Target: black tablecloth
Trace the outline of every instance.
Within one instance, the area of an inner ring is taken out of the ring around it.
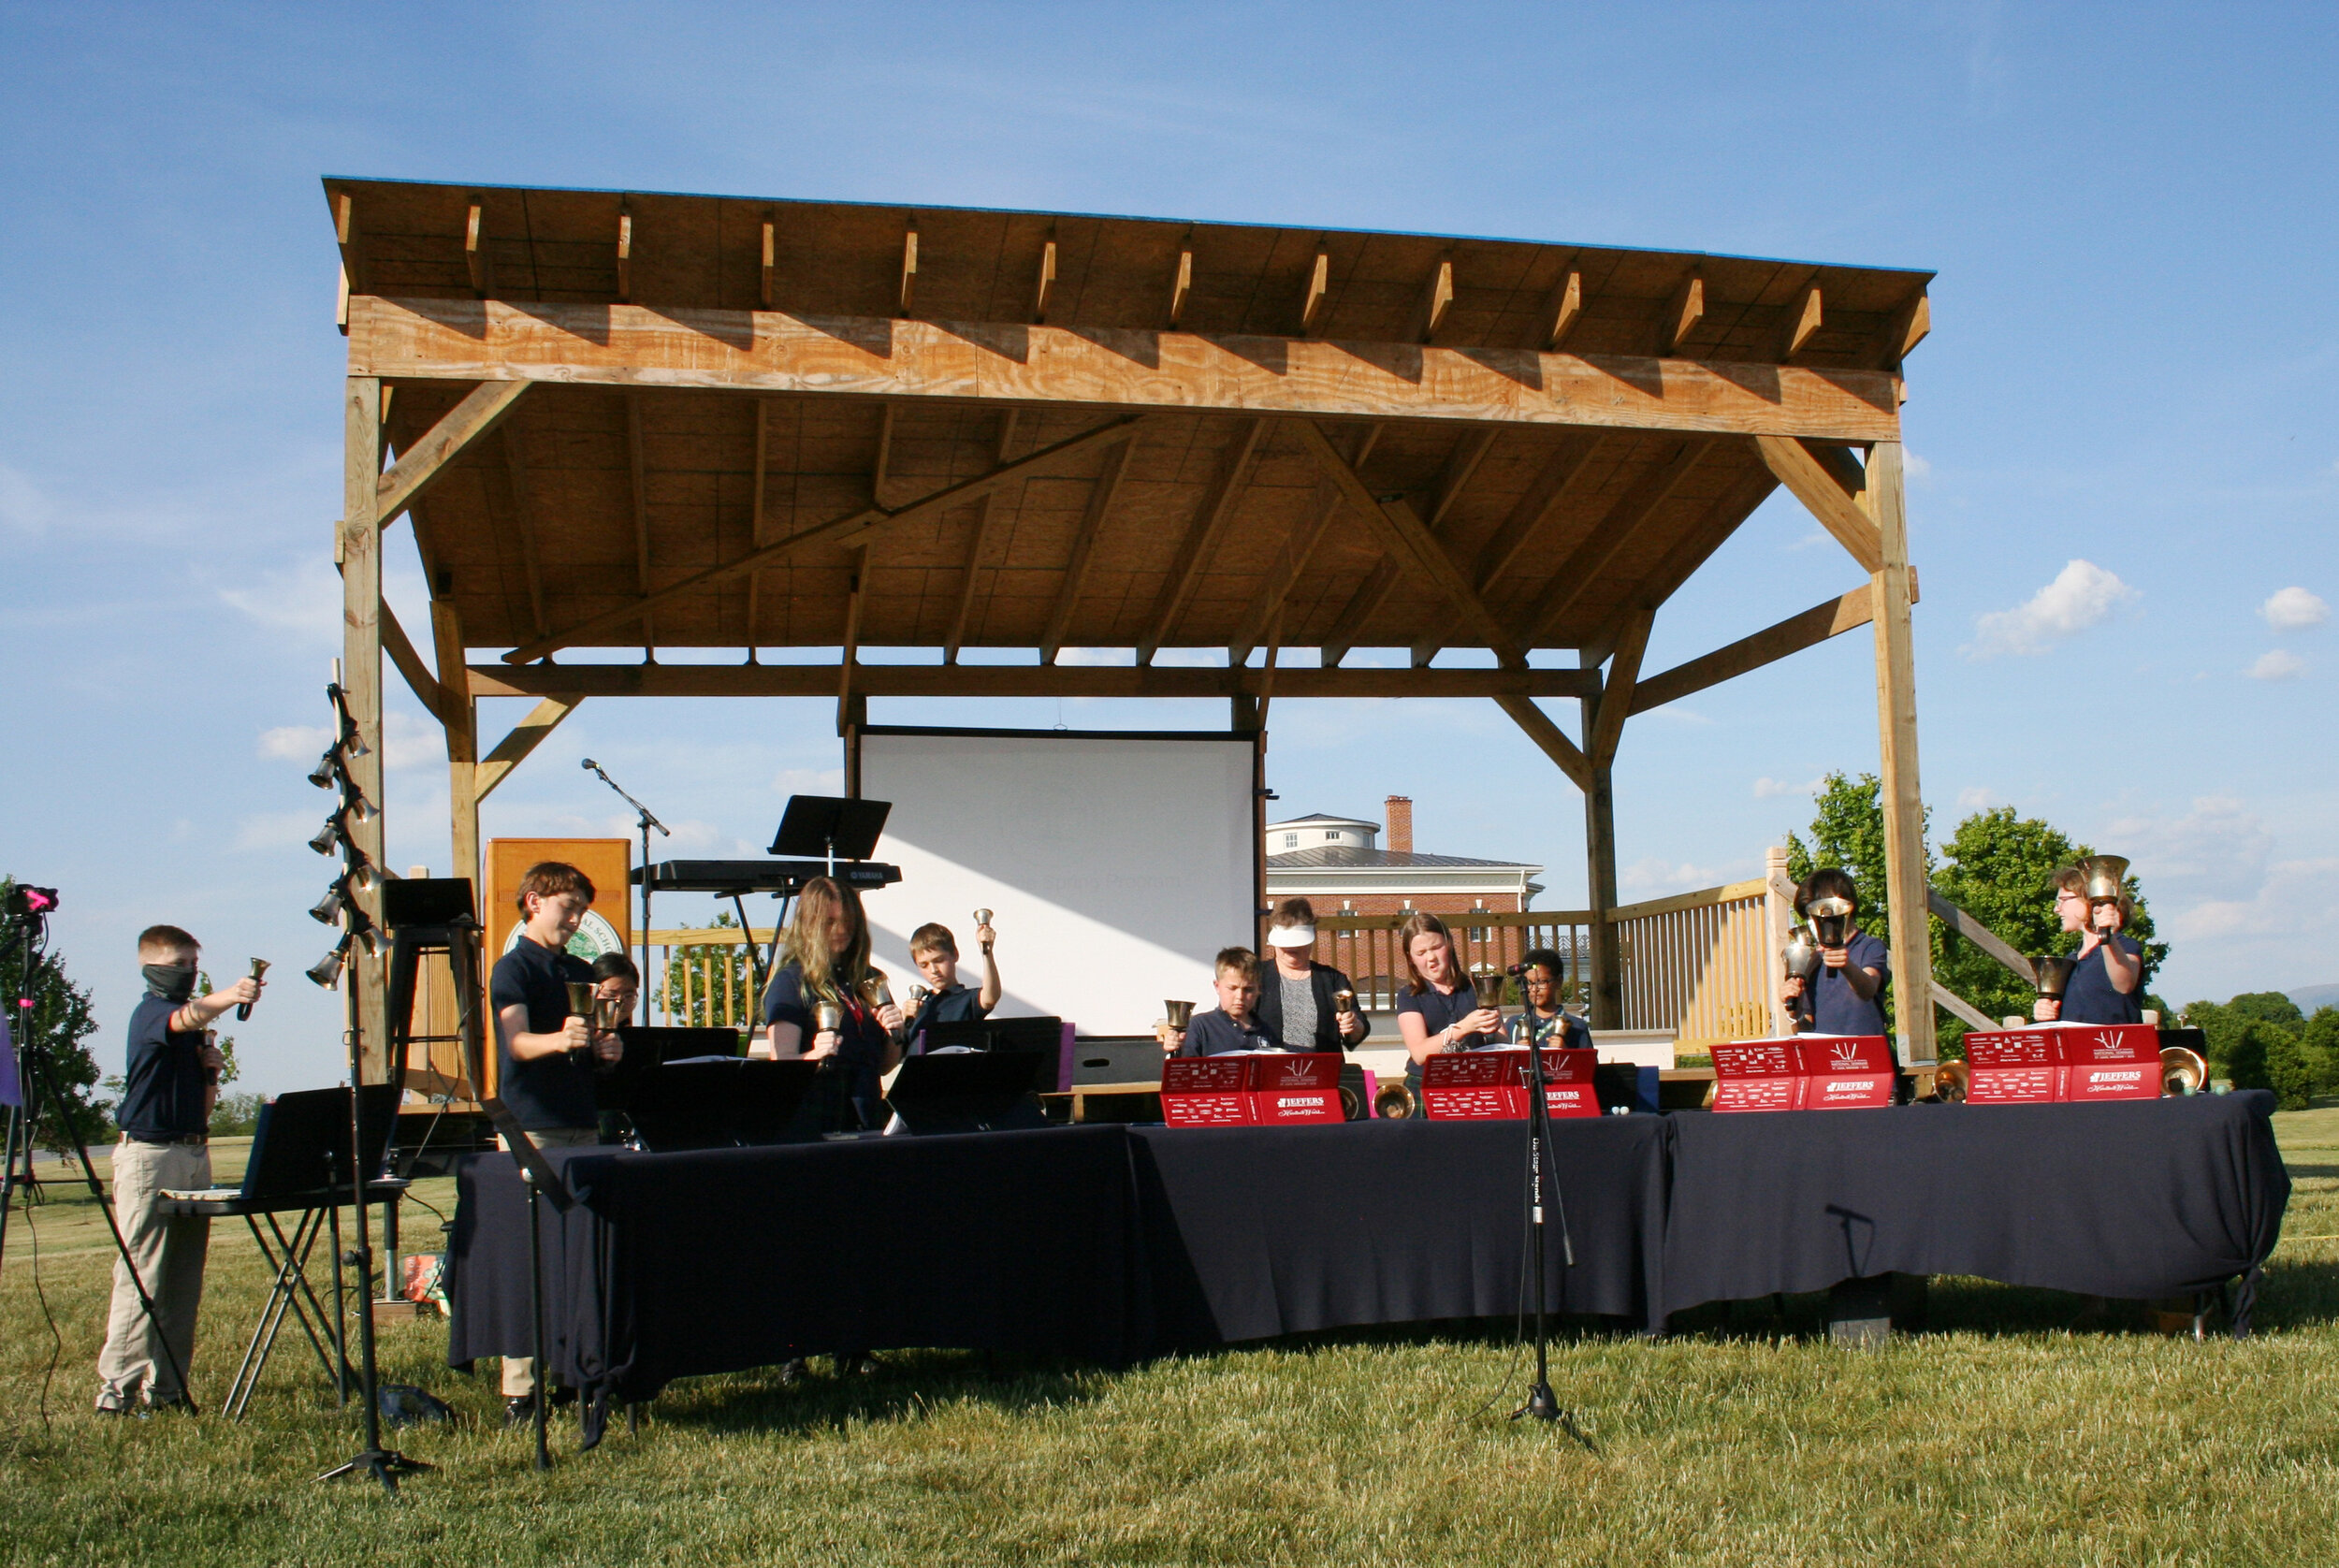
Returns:
[[[2085,1105],[1910,1106],[1881,1111],[1673,1116],[1674,1184],[1663,1247],[1663,1309],[1823,1288],[1851,1275],[1954,1273],[2122,1299],[2157,1298],[2249,1274],[2275,1244],[2290,1185],[2270,1129],[2273,1096],[2255,1093]]]
[[[910,1346],[1038,1351],[1119,1364],[1164,1352],[1326,1328],[1511,1314],[1520,1301],[1525,1239],[1523,1125],[1413,1122],[1283,1128],[1176,1129],[1103,1125],[692,1154],[554,1153],[579,1201],[566,1215],[544,1212],[548,1359],[563,1382],[636,1399],[680,1376],[768,1365],[794,1355]],[[2254,1272],[2274,1245],[2289,1185],[2270,1134],[2271,1096],[2250,1094],[2123,1104],[1611,1118],[1557,1123],[1555,1156],[1575,1247],[1570,1269],[1553,1239],[1547,1265],[1555,1308],[1649,1324],[1702,1301],[1817,1289],[1847,1277],[1893,1271],[1967,1274],[2114,1297],[2152,1297]],[[466,1162],[451,1253],[452,1361],[528,1353],[528,1259],[521,1184],[508,1155]]]

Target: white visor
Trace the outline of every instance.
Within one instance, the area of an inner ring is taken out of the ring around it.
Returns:
[[[1277,948],[1314,948],[1316,939],[1315,927],[1307,925],[1278,925],[1271,927],[1266,939],[1268,946]]]

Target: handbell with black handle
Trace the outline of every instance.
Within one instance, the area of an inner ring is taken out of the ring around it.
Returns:
[[[269,961],[254,957],[251,961],[252,965],[250,979],[256,984],[262,980],[269,965]],[[237,1005],[236,1015],[239,1021],[248,1021],[252,1015],[254,1002],[247,1001]]]
[[[2037,955],[2031,960],[2036,975],[2036,987],[2041,999],[2061,1002],[2070,978],[2076,966],[2076,960],[2052,955]]]

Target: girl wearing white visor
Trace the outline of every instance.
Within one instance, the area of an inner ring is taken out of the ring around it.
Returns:
[[[1263,965],[1256,1013],[1261,1026],[1291,1052],[1337,1052],[1353,1048],[1369,1034],[1370,1019],[1357,1009],[1354,988],[1348,977],[1336,968],[1314,961],[1316,936],[1313,906],[1303,897],[1289,897],[1273,907],[1267,944],[1272,964]]]

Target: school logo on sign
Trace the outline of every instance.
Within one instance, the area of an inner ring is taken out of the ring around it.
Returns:
[[[601,915],[588,909],[582,918],[578,927],[566,945],[566,951],[588,964],[605,954],[621,953],[625,951],[613,926]],[[516,946],[524,930],[524,921],[512,925],[501,951],[509,952]]]
[[[1838,1071],[1849,1071],[1862,1067],[1861,1050],[1857,1045],[1850,1043],[1838,1043],[1831,1048],[1835,1066]]]

